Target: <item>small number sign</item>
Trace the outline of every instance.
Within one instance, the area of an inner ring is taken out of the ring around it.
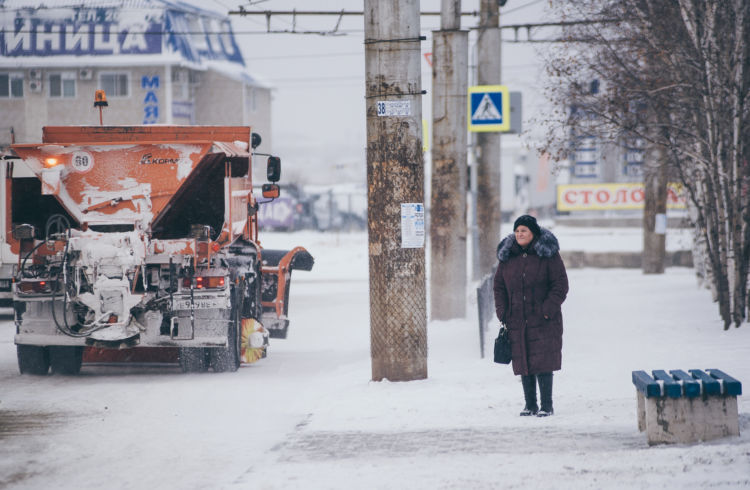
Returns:
[[[395,101],[377,101],[377,116],[407,116],[411,115],[411,106],[409,100],[397,100]]]
[[[92,169],[94,165],[94,161],[92,155],[87,152],[79,151],[74,153],[73,153],[71,161],[72,167],[75,171],[83,173],[83,172],[87,172]]]

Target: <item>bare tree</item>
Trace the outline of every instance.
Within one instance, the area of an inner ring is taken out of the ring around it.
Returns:
[[[615,141],[621,138],[636,136],[659,148],[683,184],[693,209],[694,225],[703,245],[704,257],[725,329],[733,323],[738,327],[746,317],[748,270],[750,255],[750,85],[750,3],[746,0],[570,0],[557,3],[560,15],[567,19],[585,19],[593,22],[572,26],[566,33],[570,42],[555,50],[547,65],[553,80],[549,95],[563,107],[575,106],[575,114],[562,114],[552,125],[545,149],[562,158],[568,150],[567,142],[558,135],[561,127]],[[592,79],[601,80],[601,91],[594,95],[587,85]]]

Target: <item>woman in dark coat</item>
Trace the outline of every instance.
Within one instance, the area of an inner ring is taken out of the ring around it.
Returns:
[[[552,397],[552,372],[561,369],[561,359],[563,324],[561,306],[568,292],[568,281],[565,267],[559,253],[559,245],[555,236],[548,230],[539,227],[535,218],[524,214],[514,222],[514,233],[501,240],[497,250],[499,263],[494,279],[494,294],[497,317],[507,326],[512,350],[512,363],[514,374],[521,376],[526,406],[520,415],[548,416],[553,414]],[[537,404],[536,387],[538,379],[541,401],[541,410]]]

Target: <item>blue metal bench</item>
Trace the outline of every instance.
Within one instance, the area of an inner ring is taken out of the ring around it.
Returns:
[[[685,443],[709,440],[722,437],[739,435],[739,428],[736,396],[742,395],[742,386],[740,381],[718,369],[691,369],[688,373],[682,370],[653,370],[651,376],[644,371],[632,371],[632,379],[637,391],[639,430],[647,432],[649,444],[668,443]]]

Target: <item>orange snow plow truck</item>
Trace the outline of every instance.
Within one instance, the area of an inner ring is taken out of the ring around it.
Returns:
[[[293,269],[312,270],[313,257],[301,246],[288,251],[262,249],[258,240],[257,201],[252,192],[252,155],[261,138],[246,127],[189,126],[68,126],[43,128],[42,144],[12,144],[12,154],[6,158],[6,239],[18,259],[12,288],[19,372],[40,375],[48,373],[78,374],[83,361],[167,360],[178,363],[184,372],[236,371],[242,362],[253,362],[265,356],[269,337],[286,338],[290,278]],[[268,182],[263,187],[264,198],[279,197],[280,159],[269,155],[267,163]],[[30,178],[12,178],[13,165],[20,160],[35,175]]]

